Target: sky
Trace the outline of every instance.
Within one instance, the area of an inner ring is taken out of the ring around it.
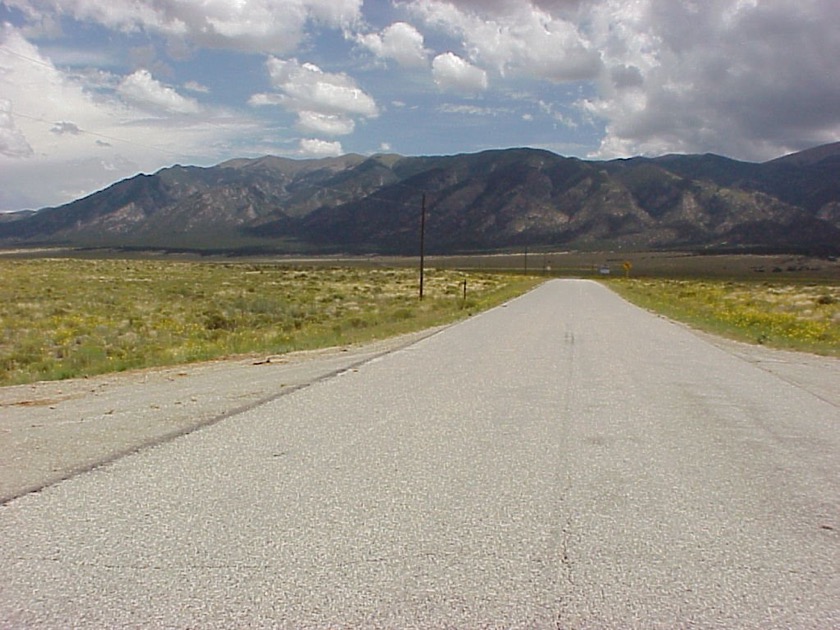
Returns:
[[[267,155],[311,159],[346,154],[446,155],[525,145],[586,159],[710,152],[747,161],[761,161],[840,139],[840,0],[0,0],[0,211],[61,205],[141,172],[150,173],[174,164],[210,166],[232,158]]]

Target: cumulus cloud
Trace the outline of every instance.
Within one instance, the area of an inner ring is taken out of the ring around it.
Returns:
[[[356,85],[355,81],[344,73],[326,73],[315,64],[307,63],[300,64],[296,59],[286,60],[272,58],[266,63],[273,86],[280,92],[280,102],[293,111],[311,111],[329,114],[339,114],[373,117],[378,116],[378,110],[374,100]]]
[[[248,104],[253,107],[279,106],[284,104],[286,102],[283,95],[275,93],[258,93],[253,95],[248,99]]]
[[[272,84],[278,92],[254,94],[248,102],[253,106],[280,106],[298,115],[297,126],[303,131],[325,135],[347,135],[355,130],[355,118],[374,118],[380,114],[374,99],[360,89],[352,78],[343,73],[328,73],[312,63],[299,63],[297,59],[283,60],[272,57],[267,61],[267,67]]]
[[[427,67],[429,51],[424,48],[424,37],[414,26],[404,22],[397,22],[387,27],[380,33],[372,33],[358,36],[357,41],[370,50],[378,57],[385,59],[394,59],[403,67]]]
[[[333,136],[351,134],[355,128],[355,123],[352,119],[336,114],[324,114],[316,112],[306,111],[302,111],[298,113],[298,125],[301,130],[319,134]]]
[[[836,8],[821,0],[730,1],[683,3],[648,0],[635,3],[601,2],[592,10],[592,36],[602,50],[608,71],[602,77],[598,97],[580,102],[581,109],[606,121],[606,134],[596,155],[606,157],[647,153],[711,151],[742,158],[762,160],[811,145],[834,141],[840,136],[840,66],[832,61],[840,57],[840,41],[836,29]]]
[[[488,86],[487,73],[482,69],[475,66],[452,52],[448,52],[436,56],[432,63],[432,70],[434,81],[441,90],[473,94],[486,90]]]
[[[118,86],[117,91],[121,96],[139,106],[147,109],[180,114],[194,114],[201,111],[201,107],[195,100],[182,96],[174,89],[161,83],[152,77],[147,70],[141,69],[125,77]]]
[[[676,2],[669,0],[458,0],[416,0],[404,6],[427,27],[461,42],[462,50],[455,49],[467,62],[509,78],[592,85],[587,97],[578,99],[576,120],[564,114],[563,125],[577,128],[589,121],[591,130],[606,129],[595,157],[711,151],[746,159],[760,160],[840,138],[840,65],[832,61],[840,57],[836,3],[826,0],[711,0],[707,2]]]
[[[128,32],[141,31],[153,32],[197,46],[234,49],[249,52],[285,53],[295,49],[303,39],[307,23],[314,22],[336,27],[346,26],[359,20],[362,0],[241,0],[234,2],[226,0],[75,0],[69,3],[57,0],[6,0],[5,3],[22,11],[34,22],[52,20],[57,15],[66,15],[81,21],[96,23],[112,29]]]
[[[575,81],[595,78],[601,70],[600,54],[592,45],[578,24],[528,2],[455,3],[436,0],[419,0],[410,6],[415,14],[429,25],[461,39],[470,62],[494,69],[503,75],[517,74],[555,81]]]
[[[332,142],[315,139],[301,139],[299,143],[299,154],[308,157],[336,157],[342,155],[343,151],[341,143],[336,141]]]
[[[209,156],[254,131],[248,119],[226,116],[222,111],[203,111],[186,119],[181,112],[195,110],[196,104],[142,73],[126,77],[61,70],[15,27],[5,23],[0,29],[0,143],[0,204],[18,203],[36,207],[64,203],[112,183],[115,177],[129,177],[142,169],[155,170],[172,161],[195,162],[197,156]],[[49,185],[44,185],[44,173],[49,173]]]
[[[25,158],[33,155],[33,150],[21,132],[16,126],[12,114],[12,105],[10,101],[6,99],[0,99],[0,155],[6,156],[12,158]]]
[[[840,138],[840,46],[836,0],[399,0],[388,3],[350,0],[2,0],[16,26],[0,23],[0,204],[29,195],[46,195],[43,173],[51,173],[49,204],[67,201],[66,195],[89,192],[140,169],[154,170],[174,161],[211,164],[216,155],[271,153],[286,142],[292,155],[333,155],[341,152],[341,143],[330,141],[359,131],[366,121],[381,115],[378,100],[390,104],[380,124],[366,126],[413,150],[461,143],[464,151],[483,142],[473,134],[492,113],[500,130],[510,121],[530,120],[534,139],[557,133],[545,146],[573,146],[596,157],[708,151],[756,161]],[[384,62],[359,67],[358,78],[321,69],[357,63],[329,29],[339,29],[346,39]],[[408,120],[453,131],[410,148],[396,125]],[[299,137],[288,137],[285,122],[271,119],[278,112],[232,112],[244,92],[253,107],[277,107],[295,117]],[[199,53],[208,48],[259,54],[265,60],[271,87],[251,83],[253,74],[244,70],[256,58],[222,51]],[[482,97],[480,101],[435,107],[429,75],[441,91]],[[361,151],[379,146],[379,137],[355,139]],[[474,125],[454,127],[465,115],[475,115]],[[292,58],[310,53],[321,67]],[[241,61],[241,76],[222,76]],[[220,61],[216,77],[202,63]],[[401,68],[429,68],[422,78]],[[213,80],[213,94],[201,83],[187,79]],[[389,25],[371,33],[370,23]],[[230,80],[230,91],[214,87]],[[80,44],[80,32],[91,38]]]
[[[55,68],[50,59],[43,56],[37,47],[31,44],[20,31],[8,23],[0,27],[0,94],[4,95],[0,103],[0,126],[3,130],[4,155],[36,157],[69,149],[79,149],[84,137],[79,132],[81,128],[101,126],[109,113],[119,114],[109,103],[96,101],[79,83]],[[67,117],[72,117],[73,122],[67,122]]]

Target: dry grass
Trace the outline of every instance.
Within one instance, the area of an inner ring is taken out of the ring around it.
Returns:
[[[829,355],[840,356],[840,285],[829,283],[746,282],[685,280],[631,280],[611,280],[610,286],[625,297],[642,306],[706,330],[744,341]]]
[[[494,274],[427,271],[424,300],[418,301],[415,269],[297,268],[267,264],[227,264],[138,260],[12,259],[0,261],[0,325],[0,385],[83,376],[144,367],[176,364],[247,353],[276,353],[357,342],[418,329],[453,320],[499,302],[534,285],[534,280]],[[468,281],[468,299],[462,299],[463,280]]]

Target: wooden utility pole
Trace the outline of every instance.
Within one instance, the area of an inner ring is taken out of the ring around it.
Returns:
[[[419,291],[419,299],[423,300],[424,292],[424,278],[425,236],[426,204],[426,196],[424,192],[422,196],[421,209],[420,242],[420,268]]]

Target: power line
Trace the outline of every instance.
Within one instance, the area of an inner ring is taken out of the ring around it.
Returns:
[[[177,157],[181,157],[185,155],[155,146],[87,130],[75,126],[75,131],[79,133],[111,141],[133,145],[161,152]],[[363,196],[361,199],[351,199],[350,202],[354,201],[361,202],[371,200],[403,206],[410,206],[406,201],[398,204],[393,199],[389,199],[373,194]],[[33,121],[49,125],[54,125],[58,123],[41,118],[32,116],[18,112],[12,110],[11,115]],[[413,191],[419,194],[425,194],[425,190],[400,182],[394,182],[379,188],[380,191],[383,187],[398,187]],[[320,186],[321,190],[333,192],[340,195],[352,197],[354,196],[353,192],[325,186]]]
[[[80,133],[115,142],[127,144],[149,149],[177,157],[182,157],[186,154],[178,153],[157,146],[117,137],[83,129],[76,127],[76,130]],[[52,70],[57,71],[55,65],[15,51],[4,45],[0,45],[1,50],[13,56]],[[57,123],[40,118],[12,111],[11,114],[18,117],[50,125],[54,125]],[[212,126],[221,127],[210,121],[204,120],[203,122]]]
[[[83,134],[112,141],[125,143],[165,153],[177,157],[181,157],[185,154],[176,153],[162,148],[91,131],[76,127],[77,132]],[[320,190],[329,191],[341,195],[351,197],[351,199],[343,203],[362,202],[370,200],[406,207],[411,205],[407,202],[403,202],[399,203],[392,199],[388,199],[374,194],[366,195],[360,199],[354,199],[354,193],[347,191],[321,185]],[[57,123],[48,121],[44,118],[40,118],[12,111],[11,115],[50,125],[54,125]],[[425,195],[425,190],[399,182],[394,182],[385,186],[390,187],[400,187]]]
[[[4,45],[0,45],[0,49],[11,55],[19,58],[43,66],[52,70],[56,69],[54,65],[43,61],[17,52]]]
[[[76,126],[74,131],[83,134],[115,142],[119,142],[157,151],[178,157],[183,157],[184,154],[171,151],[156,146],[116,137],[83,129]],[[51,122],[43,118],[36,117],[11,110],[10,115],[49,125],[57,125],[55,121]]]

